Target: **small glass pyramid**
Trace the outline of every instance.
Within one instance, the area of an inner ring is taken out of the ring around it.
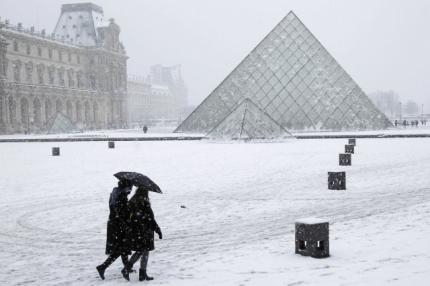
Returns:
[[[48,134],[67,133],[71,133],[80,132],[79,128],[74,124],[70,118],[60,112],[59,111],[47,124],[47,126]]]
[[[174,132],[203,133],[208,133],[234,111],[243,100],[248,98],[287,130],[347,130],[370,129],[384,129],[392,125],[386,116],[378,110],[362,90],[303,24],[294,13],[290,12],[224,80],[180,125]]]
[[[262,139],[280,139],[293,138],[293,136],[265,112],[249,99],[244,99],[236,108],[236,109],[227,116],[211,131],[207,135],[208,138],[215,139],[239,140],[241,139],[245,140]]]

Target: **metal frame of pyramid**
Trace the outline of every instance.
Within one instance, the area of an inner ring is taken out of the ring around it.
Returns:
[[[362,90],[293,12],[290,12],[245,58],[215,89],[179,126],[174,132],[201,133],[206,133],[211,130],[229,114],[247,97],[287,130],[341,130],[384,129],[392,125],[386,116],[378,110]]]
[[[228,115],[210,131],[208,132],[207,137],[212,139],[253,140],[281,139],[294,138],[287,130],[278,123],[268,114],[248,98],[246,98]]]

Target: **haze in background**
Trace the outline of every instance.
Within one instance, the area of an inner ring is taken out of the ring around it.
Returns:
[[[105,16],[114,18],[121,27],[121,37],[130,58],[128,62],[128,71],[130,75],[146,75],[150,66],[156,64],[170,65],[182,64],[184,78],[189,89],[189,102],[196,105],[207,96],[289,11],[293,10],[336,59],[367,93],[379,90],[396,90],[402,101],[413,100],[420,104],[425,103],[424,112],[430,112],[430,82],[429,78],[430,56],[430,1],[426,0],[290,0],[219,0],[215,1],[205,0],[95,0],[91,2],[103,7]],[[43,0],[0,0],[0,17],[9,19],[13,23],[22,22],[26,28],[33,25],[39,30],[46,28],[48,33],[52,31],[60,14],[61,4],[81,1]]]

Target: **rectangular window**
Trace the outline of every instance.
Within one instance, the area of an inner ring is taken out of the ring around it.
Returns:
[[[63,60],[62,51],[57,52],[59,53],[59,60],[62,61]]]
[[[41,57],[42,55],[42,48],[40,47],[38,47],[38,56]]]
[[[48,49],[48,55],[50,59],[52,59],[52,55],[53,53],[52,49]]]
[[[31,46],[28,44],[27,43],[26,50],[27,55],[30,55],[31,53]]]

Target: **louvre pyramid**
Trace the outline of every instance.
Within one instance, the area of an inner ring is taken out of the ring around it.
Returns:
[[[180,125],[174,132],[205,133],[210,131],[235,109],[244,99],[249,98],[287,130],[337,130],[382,129],[392,125],[384,114],[379,111],[362,90],[298,18],[294,13],[290,12],[187,118]]]
[[[67,133],[71,133],[80,132],[79,128],[74,124],[70,118],[60,112],[59,111],[47,124],[47,125],[48,134]]]
[[[212,139],[234,139],[232,140],[242,139],[246,140],[253,139],[278,139],[293,138],[293,136],[273,119],[265,112],[249,99],[247,98],[238,105],[235,110],[228,115],[211,131],[206,135]]]

